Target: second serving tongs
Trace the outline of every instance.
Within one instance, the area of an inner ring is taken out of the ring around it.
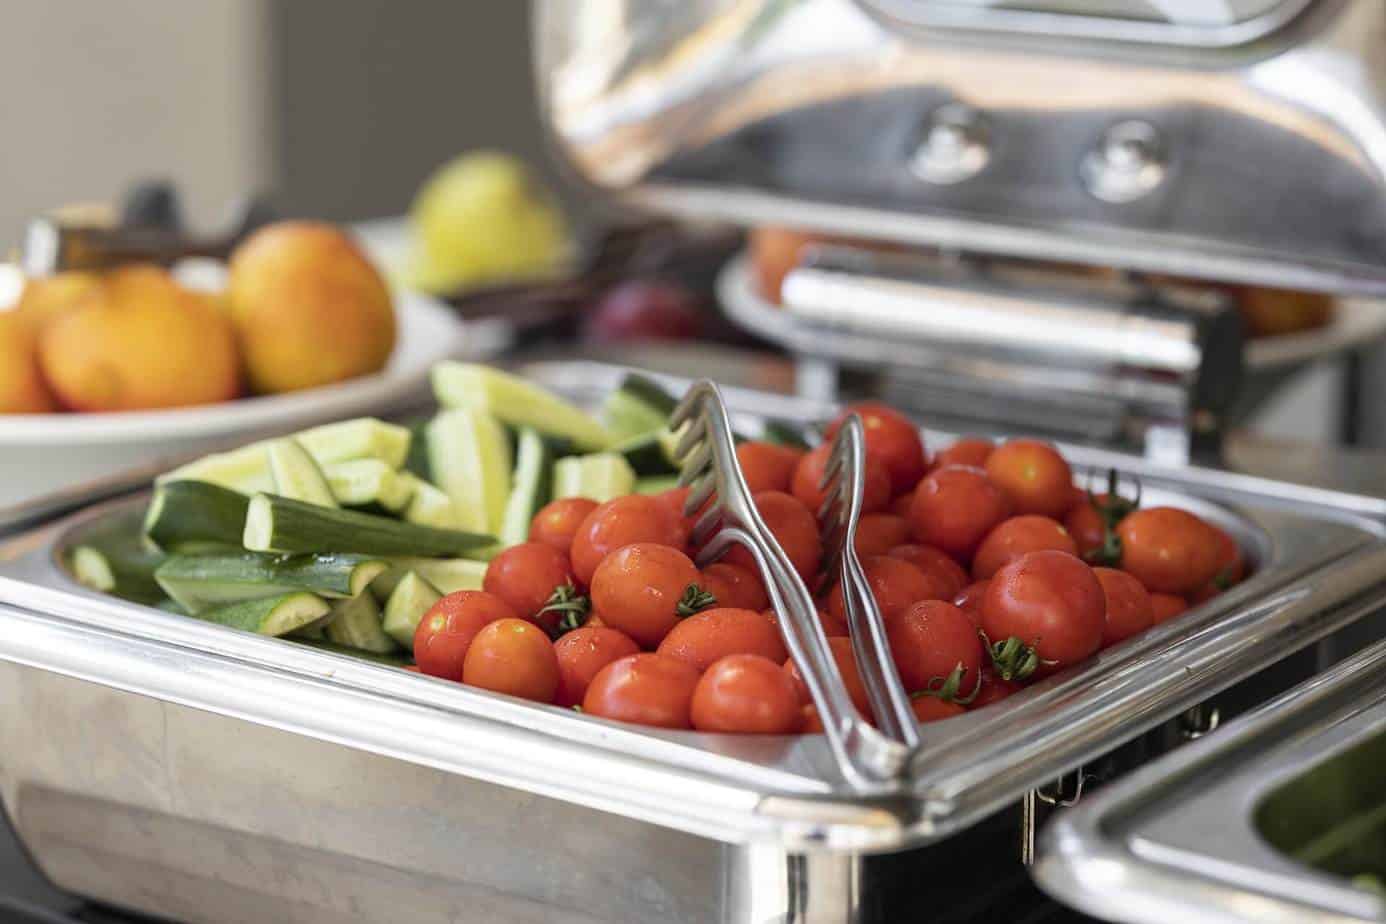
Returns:
[[[686,514],[699,516],[691,536],[700,567],[719,558],[736,543],[746,548],[756,561],[777,614],[786,646],[800,671],[823,724],[830,749],[844,777],[856,786],[889,779],[901,773],[911,748],[874,728],[855,708],[835,662],[810,591],[757,511],[736,459],[732,430],[726,406],[716,386],[707,380],[693,385],[675,410],[669,423],[677,431],[682,430],[675,456],[681,461],[680,485],[691,488],[685,506]]]

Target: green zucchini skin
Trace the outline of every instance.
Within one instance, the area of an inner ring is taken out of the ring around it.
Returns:
[[[165,482],[158,486],[147,510],[143,532],[157,547],[171,553],[180,551],[194,544],[221,544],[240,547],[249,502],[249,498],[239,492],[208,482],[189,480]]]
[[[244,547],[259,552],[302,553],[350,553],[385,556],[462,557],[468,552],[494,544],[495,539],[490,536],[426,526],[344,509],[330,509],[269,494],[260,494],[251,499],[242,540]]]
[[[272,597],[244,601],[196,614],[196,618],[228,627],[270,636],[282,636],[316,622],[329,613],[329,605],[325,600],[311,593],[299,591]]]
[[[808,440],[805,427],[787,421],[775,420],[768,420],[764,425],[761,437],[763,441],[806,451],[812,448]]]
[[[165,595],[190,612],[200,612],[231,603],[278,596],[295,591],[305,591],[330,598],[350,598],[361,592],[388,567],[388,562],[367,556],[342,554],[288,555],[243,552],[237,555],[215,556],[172,556],[157,569],[154,576]]]
[[[80,583],[93,589],[135,602],[150,604],[162,599],[164,595],[155,578],[155,572],[165,559],[163,552],[152,548],[144,541],[138,519],[133,516],[120,516],[110,522],[87,531],[77,546],[68,550],[66,564]],[[78,564],[81,557],[88,560],[85,564],[95,564],[99,575]]]
[[[665,418],[671,416],[678,403],[676,398],[661,384],[647,376],[632,372],[625,375],[619,386],[619,390],[625,392]]]

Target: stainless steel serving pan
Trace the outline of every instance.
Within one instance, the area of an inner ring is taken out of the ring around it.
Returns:
[[[0,798],[41,867],[61,886],[148,911],[193,920],[240,920],[226,908],[254,908],[275,920],[369,920],[394,903],[411,901],[412,920],[439,920],[479,902],[507,920],[551,919],[564,907],[571,918],[843,920],[870,904],[863,877],[883,867],[870,854],[916,850],[961,831],[978,829],[1021,796],[1380,607],[1386,576],[1386,544],[1374,502],[1328,491],[1298,490],[1248,477],[1194,469],[1167,471],[1130,457],[1068,449],[1082,469],[1115,464],[1143,476],[1149,502],[1185,505],[1231,530],[1246,547],[1258,571],[1237,590],[992,708],[925,728],[907,774],[861,793],[840,775],[821,737],[752,738],[655,731],[616,725],[270,639],[231,631],[83,591],[60,567],[65,548],[106,517],[136,515],[138,499],[86,511],[10,541],[0,580]],[[607,393],[622,372],[618,368],[562,363],[530,368],[532,375],[584,402]],[[727,398],[749,431],[765,416],[808,420],[830,408],[729,388]]]

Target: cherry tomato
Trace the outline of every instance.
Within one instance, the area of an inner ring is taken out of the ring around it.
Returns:
[[[985,469],[989,477],[1010,498],[1017,513],[1041,515],[1061,519],[1072,504],[1073,477],[1070,467],[1054,447],[1041,441],[1020,439],[1009,441],[992,452],[987,461]]]
[[[463,683],[481,688],[543,703],[552,703],[558,688],[560,676],[557,658],[551,641],[541,628],[526,620],[509,618],[489,623],[477,633],[466,654],[462,676]]]
[[[1217,572],[1212,580],[1190,596],[1190,601],[1194,604],[1202,603],[1238,583],[1244,578],[1246,571],[1244,557],[1240,546],[1224,529],[1208,524],[1217,536],[1219,548]]]
[[[952,465],[960,465],[984,468],[995,447],[993,440],[979,437],[962,437],[947,448],[937,453],[934,459],[933,468],[940,468]]]
[[[821,734],[826,732],[820,715],[813,704],[802,705],[801,714],[801,724],[800,733],[805,734]]]
[[[1083,501],[1076,504],[1070,508],[1064,519],[1064,526],[1074,541],[1077,554],[1086,561],[1093,561],[1092,556],[1102,550],[1107,541],[1107,526],[1101,514],[1095,506],[1085,497]]]
[[[716,606],[755,610],[763,610],[769,607],[770,601],[762,581],[757,574],[741,566],[724,562],[715,562],[701,571],[700,586],[715,598]]]
[[[857,525],[855,548],[859,556],[884,555],[894,548],[908,542],[910,537],[910,525],[907,518],[887,513],[872,513],[861,516]]]
[[[1124,518],[1117,528],[1122,547],[1120,567],[1138,579],[1149,591],[1184,595],[1196,591],[1215,577],[1220,565],[1220,542],[1217,532],[1198,517],[1186,511],[1169,507],[1155,507],[1135,511]]]
[[[830,443],[845,416],[855,412],[861,416],[864,426],[866,455],[879,458],[889,472],[893,493],[898,494],[911,490],[925,473],[926,467],[925,449],[918,426],[902,413],[882,403],[870,401],[849,405],[825,431],[826,440]]]
[[[911,703],[911,708],[916,720],[922,723],[944,720],[962,714],[966,711],[964,707],[958,703],[942,699],[938,697],[925,694],[913,697]]]
[[[1008,697],[1020,691],[1022,687],[1019,683],[1001,678],[991,667],[984,665],[981,675],[981,682],[975,696],[968,705],[968,710],[975,710]]]
[[[761,611],[720,607],[703,611],[680,621],[658,646],[658,653],[688,663],[700,672],[707,669],[713,662],[732,654],[756,654],[780,663],[788,656],[776,621],[768,618]]]
[[[537,512],[530,523],[529,540],[549,545],[567,556],[570,551],[574,535],[584,519],[598,506],[596,502],[587,498],[571,497],[552,501]]]
[[[762,441],[747,441],[736,446],[736,456],[749,490],[753,493],[769,490],[787,492],[791,491],[791,479],[805,452],[788,447]]]
[[[918,601],[942,599],[950,588],[948,584],[933,579],[906,561],[888,556],[871,556],[861,560],[862,568],[882,616],[887,621]],[[826,600],[827,612],[834,617],[846,621],[841,583],[835,583]]]
[[[1098,567],[1093,570],[1103,588],[1106,604],[1106,611],[1102,643],[1104,647],[1111,645],[1149,629],[1154,623],[1154,614],[1150,595],[1139,581],[1127,573],[1110,568]]]
[[[692,530],[698,518],[697,514],[688,515],[684,514],[684,507],[691,488],[687,487],[677,487],[651,496],[666,507],[672,516],[681,534],[686,537]]]
[[[686,536],[681,519],[675,516],[668,505],[648,496],[630,495],[616,498],[598,506],[583,520],[574,536],[571,548],[571,562],[574,574],[583,586],[589,586],[600,563],[609,553],[624,546],[636,543],[656,543],[681,549],[685,545]]]
[[[980,469],[960,466],[949,466],[931,473],[919,484],[911,508],[910,518],[914,537],[918,542],[936,547],[960,560],[968,560],[989,531],[1011,515],[1011,503],[1006,494]]]
[[[863,716],[870,718],[872,714],[864,683],[858,670],[850,640],[845,637],[834,636],[827,639],[834,660],[852,703]],[[807,686],[792,659],[784,661],[783,668],[794,682],[801,702],[805,704],[811,704],[812,700]]]
[[[558,588],[574,585],[575,581],[566,555],[550,545],[540,542],[529,542],[513,546],[501,552],[489,563],[483,581],[483,589],[505,600],[521,617],[535,622],[551,634],[557,629],[563,614],[556,612],[540,612]]]
[[[794,684],[776,662],[755,654],[732,654],[721,658],[709,666],[698,682],[692,698],[691,717],[694,728],[704,732],[787,734],[797,731],[802,721],[801,707]]]
[[[683,616],[691,615],[697,603],[692,598],[698,591],[699,572],[690,559],[679,550],[652,542],[642,542],[623,546],[607,555],[597,568],[591,582],[591,598],[594,609],[600,614],[606,625],[625,633],[643,647],[649,649],[655,648]]]
[[[1151,593],[1150,598],[1152,606],[1153,623],[1158,625],[1183,613],[1189,608],[1188,602],[1181,596],[1159,593]]]
[[[823,551],[816,517],[803,504],[789,494],[770,491],[754,495],[753,501],[767,527],[782,547],[796,571],[808,582],[813,582],[820,565]],[[722,559],[755,572],[757,567],[749,552],[740,546],[734,546]]]
[[[464,591],[451,593],[443,597],[426,612],[416,629],[413,642],[414,659],[421,672],[433,676],[460,681],[467,652],[477,634],[488,624],[497,620],[519,618],[514,609],[502,599],[484,591]]]
[[[915,566],[942,587],[946,587],[947,591],[937,599],[951,600],[960,593],[969,582],[968,574],[960,565],[944,552],[930,546],[912,543],[907,543],[893,547],[886,553],[891,557],[903,560]]]
[[[909,519],[910,515],[910,511],[914,500],[915,488],[898,495],[891,501],[888,511],[894,515]]]
[[[564,635],[553,644],[559,667],[559,684],[555,699],[557,705],[568,707],[582,702],[590,682],[600,670],[613,661],[639,652],[637,644],[625,634],[607,627],[584,626]]]
[[[683,662],[659,654],[639,653],[620,658],[601,669],[588,686],[582,705],[584,713],[598,717],[651,726],[679,729],[691,728],[691,701],[700,676],[697,670]]]
[[[975,627],[980,629],[982,617],[982,604],[991,580],[983,580],[971,584],[963,588],[952,600],[953,604],[965,614]]]
[[[976,629],[968,617],[957,606],[938,600],[917,602],[886,622],[887,634],[893,659],[905,689],[911,693],[941,691],[947,683],[953,686],[947,690],[951,698],[966,699],[976,692],[985,653]]]
[[[839,636],[850,637],[850,629],[843,615],[834,615],[820,606],[817,610],[820,623],[824,630],[825,635],[830,638]]]
[[[972,565],[972,576],[977,580],[988,579],[1007,564],[1026,553],[1046,549],[1062,551],[1072,554],[1077,554],[1076,544],[1062,524],[1046,516],[1022,515],[1004,521],[989,532],[977,550]]]
[[[1045,550],[1026,554],[1003,568],[991,579],[982,603],[982,630],[994,644],[1013,637],[1034,648],[1041,661],[1041,670],[1050,672],[1078,663],[1096,652],[1101,645],[1105,622],[1105,597],[1100,583],[1090,567],[1067,552]]]
[[[803,456],[793,473],[792,484],[792,494],[811,511],[817,513],[822,508],[826,495],[821,486],[821,480],[826,469],[831,450],[831,444],[824,443]],[[862,513],[871,513],[883,510],[889,505],[892,496],[890,475],[884,463],[876,456],[866,455],[863,473],[863,490]]]

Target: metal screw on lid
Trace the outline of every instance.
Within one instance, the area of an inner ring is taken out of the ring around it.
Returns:
[[[1080,165],[1080,176],[1088,192],[1096,198],[1109,203],[1127,203],[1143,197],[1159,186],[1166,176],[1168,163],[1164,142],[1157,128],[1148,122],[1132,120],[1118,123],[1108,128],[1095,148],[1084,157]]]
[[[958,183],[974,176],[982,170],[990,160],[990,130],[986,119],[981,113],[962,103],[948,103],[930,113],[922,129],[922,138],[910,161],[910,168],[917,177],[932,184],[947,185]]]

